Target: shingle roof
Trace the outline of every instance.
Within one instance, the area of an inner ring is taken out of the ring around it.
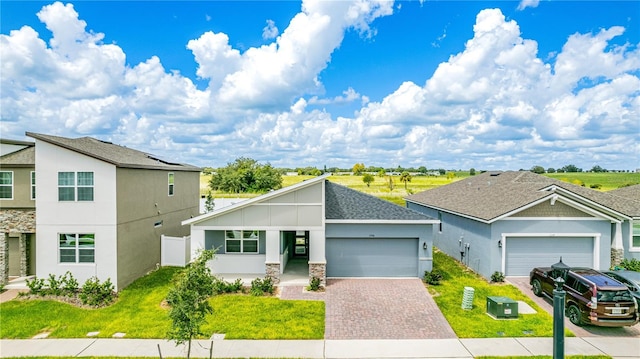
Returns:
[[[12,152],[0,157],[0,167],[4,166],[9,167],[35,167],[35,148],[31,145],[20,150]]]
[[[552,192],[542,190],[552,186],[561,188],[582,198],[623,214],[630,216],[635,212],[640,211],[640,204],[625,198],[568,183],[533,173],[529,171],[509,171],[505,172],[487,172],[440,187],[409,196],[405,200],[476,218],[486,221],[490,221],[508,213],[515,211],[552,194]]]
[[[624,199],[633,201],[638,203],[638,206],[635,211],[631,211],[626,214],[636,217],[640,217],[640,184],[636,185],[624,187],[609,191],[608,193],[618,197],[624,198]]]
[[[329,220],[432,220],[434,219],[410,209],[396,205],[387,201],[378,198],[326,180],[325,185],[325,218]]]
[[[108,142],[89,137],[75,138],[76,139],[26,132],[27,136],[40,140],[113,164],[118,167],[129,168],[155,169],[177,171],[184,171],[199,172],[201,168],[185,164],[175,163],[163,160],[146,153]]]

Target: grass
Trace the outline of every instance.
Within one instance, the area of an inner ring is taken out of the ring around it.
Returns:
[[[117,302],[109,307],[98,309],[84,309],[68,304],[50,300],[14,300],[0,304],[2,323],[0,327],[0,338],[30,338],[41,332],[50,332],[49,338],[84,338],[88,332],[99,331],[98,337],[110,337],[117,332],[125,332],[127,338],[165,338],[170,325],[167,309],[160,306],[171,285],[171,279],[181,268],[166,267],[139,279],[122,291]],[[222,295],[210,299],[214,310],[203,329],[207,333],[225,333],[227,338],[242,339],[320,339],[324,337],[324,302],[308,301],[286,301],[271,297],[256,297],[236,295]]]
[[[519,337],[549,337],[553,335],[553,318],[530,299],[513,286],[508,284],[489,283],[442,252],[434,248],[434,269],[442,271],[444,277],[440,285],[434,286],[429,284],[428,288],[438,306],[459,338]],[[518,319],[496,320],[486,314],[486,300],[487,296],[503,296],[518,301],[524,301],[536,310],[537,314],[520,314]],[[473,306],[471,310],[465,310],[461,308],[464,287],[474,287],[474,295]],[[567,329],[566,336],[574,336]]]
[[[600,185],[599,191],[607,191],[619,188],[619,187],[632,184],[640,184],[640,174],[636,173],[587,173],[583,172],[581,173],[563,173],[545,174],[546,176],[560,180],[580,185],[584,184],[585,187],[589,187],[597,185]]]

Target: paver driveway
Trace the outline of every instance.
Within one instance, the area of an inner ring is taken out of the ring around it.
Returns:
[[[455,338],[457,337],[419,278],[413,279],[327,279],[325,298],[326,312],[325,339],[419,339],[442,338]]]
[[[565,316],[565,327],[572,331],[577,337],[596,337],[601,336],[605,337],[609,336],[622,337],[635,337],[640,338],[640,323],[629,327],[602,327],[587,325],[579,327],[573,324]],[[544,297],[538,297],[532,292],[528,277],[507,277],[507,282],[511,283],[517,287],[524,294],[531,298],[533,301],[550,314],[553,315],[553,302],[551,299]]]

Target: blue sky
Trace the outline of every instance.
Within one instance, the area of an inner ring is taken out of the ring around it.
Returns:
[[[640,167],[640,1],[555,1],[356,1],[193,1],[81,1],[65,3],[26,1],[0,2],[1,136],[21,140],[27,131],[72,137],[93,136],[175,160],[202,166],[222,166],[242,155],[280,167],[350,167],[356,162],[385,167],[408,166],[456,169],[521,169],[538,165],[557,168],[571,163],[586,170],[595,165],[610,169],[632,170]]]

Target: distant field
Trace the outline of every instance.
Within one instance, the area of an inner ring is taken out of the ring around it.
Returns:
[[[456,172],[455,178],[449,179],[445,176],[413,176],[405,191],[404,183],[400,182],[399,176],[393,176],[394,186],[393,190],[389,190],[388,177],[382,177],[374,176],[374,181],[368,188],[362,180],[363,176],[341,175],[334,175],[329,177],[330,181],[337,183],[362,192],[370,194],[403,206],[405,202],[403,198],[412,193],[416,193],[451,183],[469,177],[468,172]],[[565,173],[545,174],[546,176],[560,180],[590,187],[594,186],[599,188],[593,188],[602,191],[607,191],[631,184],[640,184],[640,173],[589,173],[583,172],[581,173]],[[283,176],[283,186],[286,187],[313,177],[314,176]],[[212,196],[219,198],[250,198],[259,194],[232,194],[213,191]],[[208,182],[212,176],[201,174],[200,181],[200,189],[203,196],[208,192]]]
[[[604,191],[612,190],[627,185],[636,184],[640,184],[640,173],[587,173],[583,172],[581,173],[563,173],[545,174],[546,176],[568,182],[574,183],[574,181],[582,181],[574,184],[580,185],[584,184],[585,187],[600,186],[599,190]]]
[[[407,189],[405,190],[404,183],[400,182],[399,176],[393,176],[394,187],[393,190],[389,190],[388,177],[382,177],[374,176],[374,181],[368,188],[362,179],[362,176],[343,175],[336,175],[328,177],[330,181],[337,183],[362,192],[367,193],[403,206],[405,203],[403,198],[412,193],[416,193],[450,183],[468,177],[468,172],[458,172],[453,179],[447,179],[446,176],[418,176],[412,177],[411,182],[407,182]],[[283,187],[292,185],[313,177],[314,176],[283,176]],[[239,195],[235,194],[221,193],[215,191],[211,193],[215,197],[223,197],[227,198],[236,197],[249,198],[257,196],[257,194],[245,194]],[[201,195],[207,194],[210,176],[201,174],[200,181]]]

